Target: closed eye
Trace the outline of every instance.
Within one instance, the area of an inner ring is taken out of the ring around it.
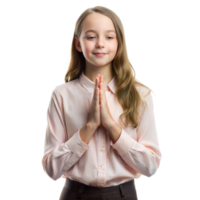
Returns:
[[[87,37],[87,39],[91,39],[96,37]],[[112,39],[114,38],[111,37],[106,37]]]

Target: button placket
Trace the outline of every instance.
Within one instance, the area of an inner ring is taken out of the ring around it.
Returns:
[[[102,148],[101,146],[100,151],[102,151],[103,153],[104,150],[103,146]],[[101,166],[99,167],[103,167],[103,163],[99,165]]]
[[[80,151],[81,153],[84,152],[84,149],[81,149]]]
[[[100,150],[101,151],[103,152],[104,151],[104,147],[101,147]]]
[[[98,166],[99,166],[98,173],[98,179],[97,177],[99,185],[100,186],[104,186],[105,184],[105,175],[106,161],[105,148],[106,142],[105,137],[104,128],[99,127],[98,131],[99,145],[98,152],[99,150],[99,156],[98,163],[99,161]]]

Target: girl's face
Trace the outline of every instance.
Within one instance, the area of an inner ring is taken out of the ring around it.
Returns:
[[[87,16],[84,20],[82,26],[82,30],[81,34],[79,38],[75,37],[75,44],[78,51],[82,52],[86,60],[86,65],[95,66],[106,66],[111,65],[111,62],[114,58],[116,54],[118,45],[117,34],[116,36],[115,28],[111,19],[104,15],[97,13],[92,13]],[[94,54],[97,53],[104,53],[105,55],[101,57],[100,57]]]

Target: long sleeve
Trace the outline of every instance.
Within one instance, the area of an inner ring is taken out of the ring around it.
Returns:
[[[89,147],[89,146],[82,141],[79,134],[80,129],[70,138],[68,138],[66,123],[64,119],[63,102],[63,98],[55,88],[52,93],[50,101],[47,112],[47,125],[45,139],[44,150],[44,154],[42,160],[42,165],[44,170],[50,178],[51,177],[54,181],[61,177],[62,174],[70,169],[74,165],[76,164],[85,152]]]
[[[123,128],[121,134],[118,140],[113,144],[112,140],[111,142],[111,146],[115,149],[116,149],[118,153],[121,157],[129,166],[135,170],[140,174],[139,177],[142,174],[149,177],[153,175],[159,167],[162,155],[161,154],[159,147],[158,139],[157,134],[153,109],[153,101],[151,93],[145,98],[145,99],[147,103],[147,107],[144,108],[142,112],[142,118],[137,128],[137,141],[125,132]]]
[[[94,93],[95,83],[85,76],[83,71],[80,76],[73,80],[66,82],[55,87],[51,94],[46,116],[47,120],[46,132],[44,140],[44,152],[41,160],[44,171],[51,179],[56,180],[60,178],[66,178],[96,187],[106,187],[115,186],[140,177],[141,175],[152,176],[158,168],[162,157],[159,146],[153,110],[153,100],[148,88],[139,85],[135,86],[139,94],[146,102],[142,103],[140,112],[137,119],[138,123],[137,129],[128,125],[128,127],[121,125],[122,129],[120,135],[117,140],[111,140],[110,133],[105,127],[101,126],[94,131],[89,143],[84,143],[80,136],[80,131],[86,124],[90,115],[92,102]],[[113,135],[116,129],[119,136],[120,117],[124,110],[118,100],[117,102],[115,96],[117,89],[117,85],[114,77],[105,87],[105,90],[107,102],[110,112],[118,127],[109,127]]]

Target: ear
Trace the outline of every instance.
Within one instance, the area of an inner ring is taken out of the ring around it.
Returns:
[[[80,52],[82,52],[82,51],[79,39],[76,35],[74,38],[74,40],[76,49]]]

